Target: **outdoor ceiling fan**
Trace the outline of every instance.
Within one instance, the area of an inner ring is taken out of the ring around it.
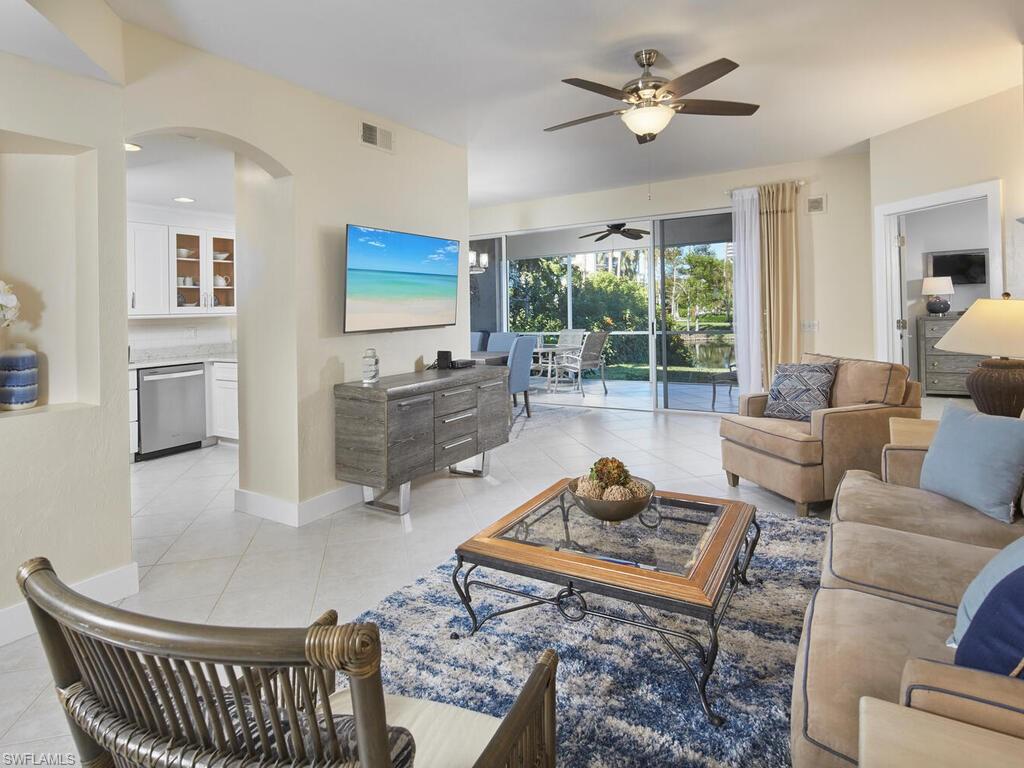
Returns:
[[[615,223],[606,225],[606,229],[582,235],[578,238],[581,239],[598,236],[594,242],[599,242],[613,235],[620,235],[632,240],[640,240],[645,235],[649,234],[649,231],[636,228],[627,228],[625,223]]]
[[[728,116],[750,116],[759,109],[759,105],[739,102],[685,98],[691,93],[715,81],[737,68],[738,64],[726,58],[722,58],[670,80],[650,73],[651,69],[660,53],[653,49],[644,49],[634,53],[634,58],[643,71],[639,77],[617,88],[578,78],[563,79],[565,83],[624,102],[626,107],[584,117],[549,127],[543,130],[550,132],[615,115],[619,115],[636,137],[639,144],[652,142],[677,113]]]

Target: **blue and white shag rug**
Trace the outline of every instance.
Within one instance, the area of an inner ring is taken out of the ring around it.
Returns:
[[[553,647],[560,657],[557,678],[558,766],[566,768],[667,768],[671,766],[790,766],[789,721],[792,675],[804,612],[819,578],[819,561],[828,522],[811,518],[795,520],[759,512],[763,533],[750,568],[751,586],[738,589],[719,631],[720,651],[708,689],[713,708],[727,719],[718,729],[706,721],[690,676],[653,633],[591,616],[579,622],[567,622],[553,607],[543,606],[492,619],[474,636],[451,640],[451,632],[468,633],[470,622],[450,582],[454,558],[388,598],[358,619],[378,623],[382,633],[384,687],[390,693],[432,699],[500,717],[507,712],[541,652]],[[551,595],[557,587],[480,568],[473,576]],[[473,601],[479,616],[513,604],[519,599],[476,588]],[[636,609],[588,594],[588,602],[622,612]],[[652,612],[667,625],[701,626],[676,615]]]

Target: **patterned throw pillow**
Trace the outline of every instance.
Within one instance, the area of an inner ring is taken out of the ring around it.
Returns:
[[[812,411],[827,408],[837,366],[833,364],[780,364],[776,368],[764,414],[769,417],[801,421],[810,421]]]

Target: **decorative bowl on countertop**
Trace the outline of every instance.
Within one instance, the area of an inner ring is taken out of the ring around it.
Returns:
[[[655,490],[655,485],[650,480],[632,476],[632,480],[644,485],[649,489],[646,495],[625,500],[610,500],[590,498],[576,493],[579,478],[572,479],[568,485],[569,490],[578,506],[587,514],[596,519],[608,522],[615,522],[627,520],[643,512],[649,505]]]

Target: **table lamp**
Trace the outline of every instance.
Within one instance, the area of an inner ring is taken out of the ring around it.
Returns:
[[[948,276],[943,277],[927,277],[923,279],[921,293],[928,296],[926,307],[929,313],[934,316],[943,316],[950,310],[950,302],[944,297],[954,295],[954,290],[952,279]]]
[[[1018,418],[1024,410],[1024,358],[1024,330],[1024,301],[1011,299],[1010,293],[1004,293],[1001,299],[978,299],[934,346],[945,351],[990,356],[969,374],[966,381],[967,388],[979,410],[984,413]]]

